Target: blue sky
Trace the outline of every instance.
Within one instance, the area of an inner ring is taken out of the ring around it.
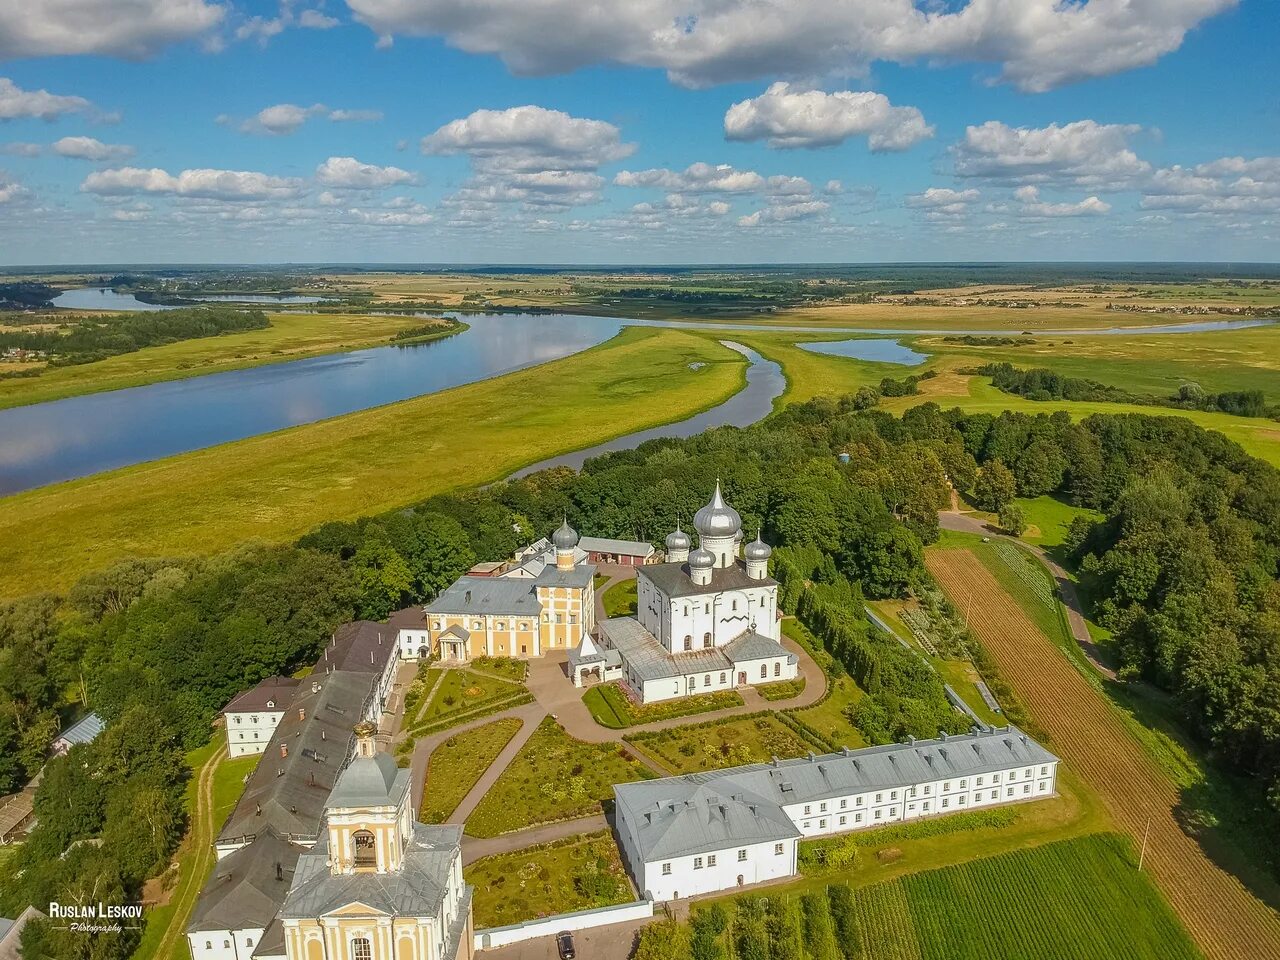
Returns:
[[[301,0],[290,2],[185,0],[0,0],[0,263],[377,261],[430,262],[710,262],[1061,259],[1280,260],[1280,106],[1275,59],[1280,20],[1267,0],[1094,0],[1069,6],[1048,0],[766,0],[633,0],[625,5],[559,0]]]

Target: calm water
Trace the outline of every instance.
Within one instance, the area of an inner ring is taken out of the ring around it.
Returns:
[[[80,288],[64,291],[51,301],[53,306],[67,308],[127,311],[150,311],[176,309],[176,306],[144,303],[129,293],[119,293],[109,288]],[[323,303],[324,297],[306,295],[230,294],[186,295],[187,299],[205,302],[229,302],[250,304],[288,305]]]
[[[617,319],[560,315],[482,315],[466,317],[471,329],[448,338],[419,345],[380,347],[89,395],[0,411],[0,495],[239,439],[443,390],[577,353],[614,336],[623,324]]]
[[[811,352],[834,356],[912,366],[918,365],[928,359],[928,355],[920,353],[893,339],[852,339],[843,341],[799,343],[801,348]]]
[[[771,412],[774,400],[783,393],[786,383],[780,367],[776,362],[767,360],[752,349],[731,341],[720,342],[744,355],[750,362],[747,372],[747,384],[743,389],[722,404],[688,419],[638,432],[588,448],[548,459],[525,468],[513,475],[512,480],[540,470],[556,466],[567,466],[578,470],[587,459],[612,451],[633,448],[648,440],[669,437],[689,437],[714,427],[729,425],[744,427],[761,420]]]

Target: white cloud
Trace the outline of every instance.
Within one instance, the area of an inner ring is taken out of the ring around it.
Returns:
[[[371,122],[381,120],[383,115],[380,111],[360,109],[331,109],[320,103],[305,106],[289,103],[281,103],[264,108],[252,117],[241,122],[239,126],[240,132],[279,136],[292,134],[310,119],[320,117],[335,122]],[[231,118],[224,114],[216,118],[216,122],[223,124],[231,122]]]
[[[766,177],[754,171],[737,169],[727,164],[714,165],[698,161],[681,172],[665,168],[654,168],[637,171],[622,170],[613,178],[616,185],[627,187],[654,187],[674,193],[761,193],[779,196],[807,195],[812,193],[812,186],[805,178],[781,175]]]
[[[326,30],[338,26],[340,21],[317,10],[309,9],[302,11],[298,17],[298,24],[301,28]]]
[[[795,90],[785,81],[770,86],[761,96],[734,103],[724,115],[724,128],[727,139],[745,141],[766,140],[769,146],[777,148],[817,148],[837,145],[854,136],[866,136],[871,150],[876,152],[904,150],[933,135],[934,128],[927,125],[921,112],[915,107],[894,107],[883,94],[867,91],[841,91],[830,93],[814,90]]]
[[[19,87],[9,78],[0,77],[0,121],[37,118],[50,121],[68,113],[92,114],[94,109],[89,100],[79,96],[50,94],[47,90],[25,90]]]
[[[187,169],[174,176],[159,168],[124,167],[91,173],[82,184],[81,191],[106,196],[122,196],[150,194],[232,201],[249,200],[281,199],[300,195],[303,184],[298,179],[277,177],[258,172],[209,169]]]
[[[1022,204],[1019,213],[1025,217],[1046,218],[1056,218],[1104,215],[1111,210],[1111,206],[1096,196],[1091,196],[1077,203],[1053,203],[1042,201],[1039,196],[1039,187],[1028,185],[1015,190],[1015,196]]]
[[[966,128],[965,138],[952,147],[956,173],[962,177],[1021,183],[1059,184],[1114,190],[1125,189],[1145,180],[1152,171],[1151,165],[1139,158],[1129,146],[1129,139],[1142,129],[1134,125],[1100,124],[1088,119],[1060,125],[1055,123],[1043,128],[1011,127],[997,120]]]
[[[294,0],[281,0],[276,17],[267,17],[256,15],[248,18],[241,22],[235,31],[235,39],[242,41],[254,41],[265,48],[272,39],[292,27],[307,29],[325,30],[341,25],[339,20],[325,14],[320,9],[305,9],[299,12],[294,11]]]
[[[826,201],[810,200],[806,201],[786,201],[774,203],[765,208],[739,218],[738,225],[745,227],[753,227],[768,223],[788,222],[812,218],[826,212],[830,206]]]
[[[618,127],[604,121],[575,117],[531,104],[499,111],[483,109],[444,125],[420,141],[423,154],[466,154],[476,158],[500,159],[511,168],[593,169],[604,163],[621,159],[633,153],[636,145],[623,143]]]
[[[836,179],[832,179],[827,181],[823,189],[824,194],[833,196],[842,194],[844,191],[844,186],[841,180]]]
[[[327,118],[334,122],[376,122],[383,119],[383,113],[377,110],[361,109],[337,109],[329,112]]]
[[[17,141],[0,144],[0,155],[5,155],[23,157],[38,157],[43,150],[39,144],[27,142],[18,142]]]
[[[836,4],[826,0],[759,0],[749,3],[714,0],[637,0],[604,6],[579,0],[346,0],[353,13],[388,46],[395,34],[443,36],[450,44],[468,52],[496,54],[517,74],[557,74],[604,62],[665,69],[676,83],[699,86],[771,77],[798,78],[863,74],[874,61],[997,64],[1001,79],[1033,92],[1151,64],[1180,46],[1187,32],[1208,18],[1234,6],[1237,0],[966,0],[921,4],[906,0],[861,0]]]
[[[1157,170],[1145,187],[1141,205],[1145,209],[1160,209],[1187,215],[1245,215],[1280,213],[1280,157],[1261,157],[1257,158],[1227,157],[1189,168],[1175,166]]]
[[[136,59],[148,57],[170,44],[192,39],[205,34],[221,22],[226,12],[224,5],[203,0],[9,0],[0,4],[0,59],[63,55],[105,55]]]
[[[925,210],[927,219],[939,220],[963,217],[969,212],[970,205],[979,199],[980,193],[977,189],[956,190],[948,188],[931,187],[920,193],[906,196],[905,202],[908,207]]]
[[[89,160],[97,162],[122,160],[133,156],[136,151],[132,146],[121,144],[107,144],[88,136],[69,136],[60,139],[51,145],[52,151],[64,157]]]
[[[22,186],[19,182],[10,177],[5,171],[0,170],[0,204],[6,204],[14,201],[26,195],[27,191]]]
[[[352,157],[330,157],[316,168],[316,180],[325,186],[342,189],[379,189],[394,185],[412,183],[416,180],[415,175],[403,169],[392,166],[382,167],[361,162]]]

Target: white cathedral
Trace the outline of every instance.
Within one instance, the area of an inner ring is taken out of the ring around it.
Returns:
[[[575,686],[593,679],[623,681],[643,704],[733,688],[795,679],[799,660],[781,645],[776,583],[766,572],[772,549],[759,538],[742,548],[742,519],[736,510],[724,502],[718,482],[712,499],[694,515],[694,525],[699,537],[698,548],[690,551],[690,537],[678,528],[666,538],[666,563],[646,565],[637,570],[637,616],[606,619],[598,625],[598,641],[588,636],[570,653],[569,667]]]

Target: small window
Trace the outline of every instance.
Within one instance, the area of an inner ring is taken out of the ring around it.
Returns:
[[[822,802],[819,806],[819,812],[827,812],[827,802]]]
[[[703,868],[703,857],[695,857],[693,863],[693,868],[696,870]]]
[[[882,802],[882,794],[878,792],[875,796],[875,801],[877,804]]]
[[[863,819],[863,813],[855,813],[855,823],[861,823]]]
[[[941,802],[941,807],[945,809],[949,807],[949,801],[947,798],[943,798]]]
[[[704,687],[709,687],[711,684],[711,675],[707,673],[704,677]]]
[[[826,829],[827,825],[827,818],[823,818],[819,820],[819,829]]]
[[[767,664],[762,664],[760,670],[760,675],[761,679],[767,679],[768,675],[768,668]]]
[[[1023,785],[1023,791],[1024,795],[1030,793],[1030,783]]]
[[[784,843],[776,843],[774,849],[775,855],[782,855],[784,852]]]
[[[847,820],[847,816],[841,815],[839,818],[838,822],[840,826],[846,825]]]
[[[719,676],[719,681],[723,686],[727,681],[727,676],[725,672],[721,672]]]
[[[743,862],[747,860],[747,849],[739,849],[737,854],[737,858],[739,862]]]
[[[712,634],[709,632],[705,632],[703,639],[703,648],[711,648],[713,644]]]
[[[780,662],[775,661],[774,666],[774,677],[780,677]]]
[[[923,811],[929,811],[930,807],[930,801],[923,801],[922,806]]]
[[[1047,775],[1048,770],[1048,766],[1042,766],[1040,770],[1041,776]]]
[[[840,809],[847,809],[847,798],[842,798],[840,801]]]
[[[712,867],[716,866],[716,855],[712,854],[707,856],[707,866]]]
[[[898,792],[894,789],[890,794],[891,800],[898,800]]]
[[[692,639],[691,635],[685,635],[683,642],[683,647],[684,651],[692,651]]]
[[[662,875],[666,876],[671,875],[672,871],[672,866],[670,862],[666,862],[662,864]]]

